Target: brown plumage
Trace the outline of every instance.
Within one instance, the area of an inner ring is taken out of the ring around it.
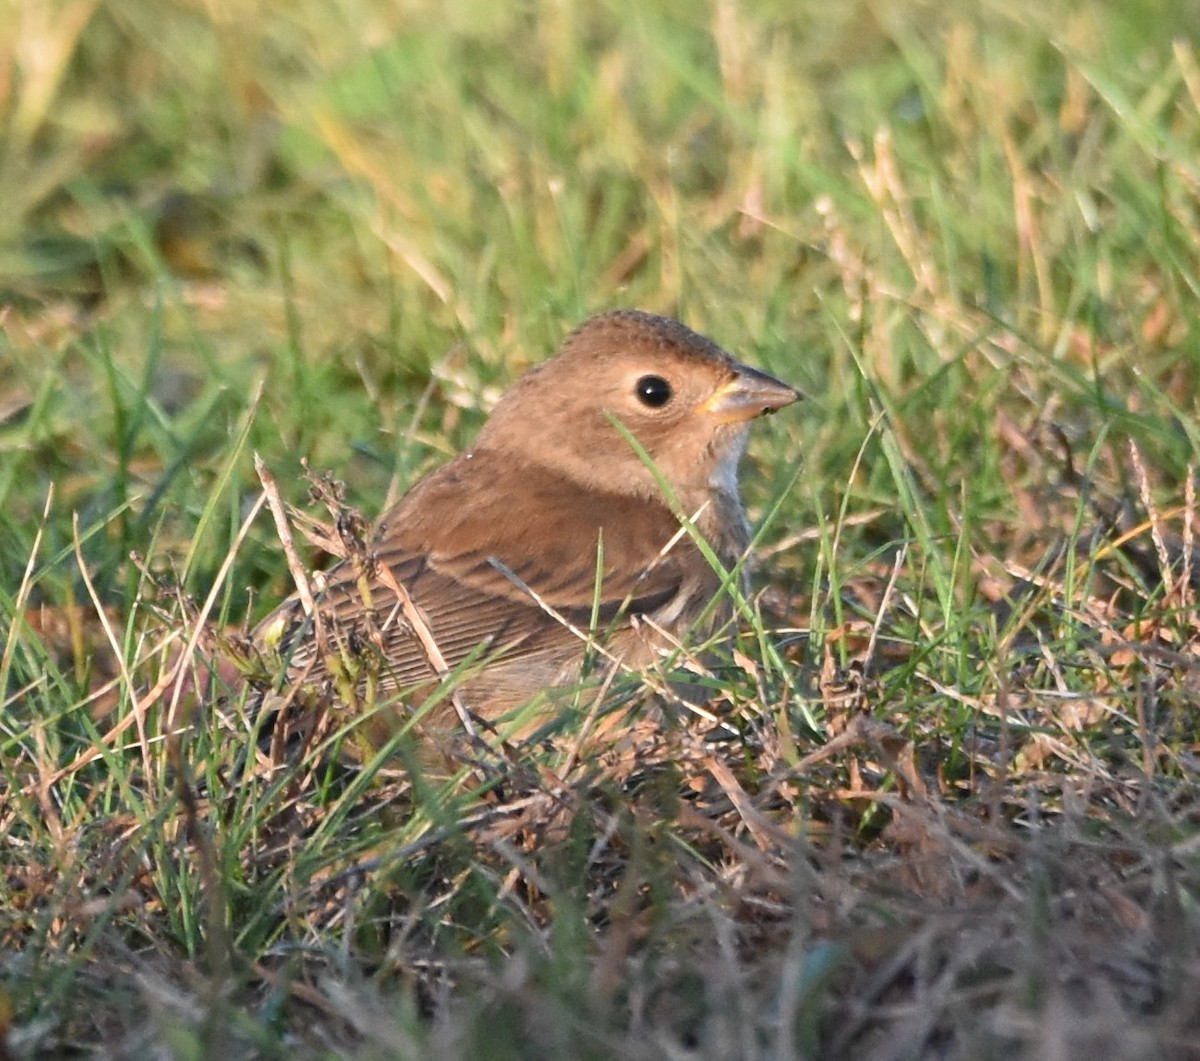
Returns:
[[[727,568],[734,564],[748,546],[749,532],[737,487],[737,471],[750,420],[796,401],[797,390],[737,362],[715,344],[674,320],[636,311],[620,311],[591,318],[568,338],[557,355],[525,374],[500,400],[472,447],[416,484],[380,521],[368,549],[374,568],[364,593],[358,567],[344,561],[327,574],[317,601],[328,643],[324,654],[317,651],[312,623],[293,597],[260,624],[256,639],[278,648],[287,663],[287,678],[329,698],[337,687],[370,685],[369,702],[395,699],[397,713],[420,701],[438,680],[429,652],[398,605],[392,579],[407,591],[450,669],[472,656],[480,661],[458,686],[462,703],[483,718],[495,719],[545,689],[578,679],[594,614],[606,652],[632,666],[646,665],[661,646],[654,625],[677,637],[685,635],[720,587],[720,578],[675,515],[695,516],[695,525]],[[674,496],[668,500],[657,477],[612,421],[616,419],[637,440]],[[458,725],[448,703],[430,720],[434,728]]]

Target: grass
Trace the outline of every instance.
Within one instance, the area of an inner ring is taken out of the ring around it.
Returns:
[[[1193,4],[1160,0],[1121,5],[893,4],[390,4],[312,0],[283,9],[106,0],[13,1],[0,21],[0,814],[0,1043],[10,1056],[926,1058],[1197,1057],[1200,1026],[1194,455],[1197,445],[1200,87]],[[743,481],[759,530],[755,587],[735,650],[711,678],[713,722],[665,707],[637,680],[613,687],[605,709],[629,714],[616,747],[579,744],[592,703],[582,697],[555,747],[525,749],[486,785],[422,776],[407,740],[353,772],[315,755],[274,781],[246,767],[253,726],[235,687],[177,697],[170,662],[208,657],[291,588],[272,522],[255,510],[259,453],[290,503],[305,503],[301,460],[345,482],[348,501],[369,515],[467,442],[500,391],[588,313],[621,304],[669,312],[806,391],[809,401],[758,426]]]

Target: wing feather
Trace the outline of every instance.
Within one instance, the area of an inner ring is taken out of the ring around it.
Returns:
[[[373,545],[373,559],[404,587],[423,616],[446,663],[453,669],[478,651],[503,654],[505,669],[525,663],[530,684],[552,680],[546,677],[565,659],[584,654],[581,642],[560,620],[587,631],[597,602],[601,627],[621,615],[651,614],[667,606],[684,587],[686,571],[694,570],[694,545],[685,537],[664,555],[659,555],[680,529],[667,505],[620,495],[591,495],[539,469],[517,467],[486,452],[462,455],[418,484],[380,523]],[[352,565],[343,562],[326,574],[318,605],[333,636],[353,650],[371,644],[378,653],[380,687],[391,690],[420,686],[436,674],[386,582],[376,576],[370,585],[371,609],[366,608]],[[289,660],[289,674],[320,678],[323,665],[316,657],[310,627],[293,597],[262,624],[286,622],[282,652]],[[601,566],[601,592],[596,600],[597,565]],[[523,499],[519,509],[510,502],[516,495]]]

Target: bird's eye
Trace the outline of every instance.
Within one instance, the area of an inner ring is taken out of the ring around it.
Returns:
[[[652,408],[660,408],[664,406],[671,400],[673,392],[670,383],[661,377],[654,375],[649,375],[639,378],[636,384],[636,394],[641,403]]]

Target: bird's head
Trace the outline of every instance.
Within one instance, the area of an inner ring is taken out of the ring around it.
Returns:
[[[571,334],[555,357],[531,370],[506,393],[473,446],[508,453],[512,459],[548,468],[588,488],[617,493],[660,495],[662,490],[638,450],[639,446],[686,505],[718,489],[736,497],[736,475],[750,421],[795,402],[802,395],[789,385],[737,361],[716,344],[674,320],[639,311],[624,310],[593,317]]]

